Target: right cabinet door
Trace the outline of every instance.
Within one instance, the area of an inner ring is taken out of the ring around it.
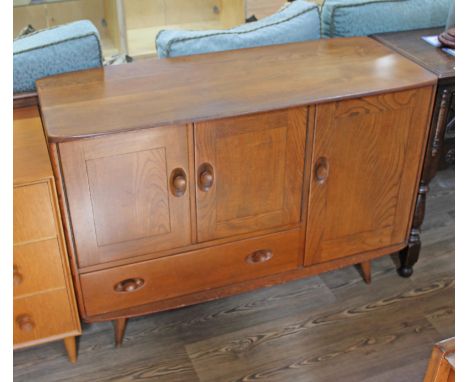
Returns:
[[[306,244],[305,265],[315,264],[404,242],[408,233],[418,182],[418,178],[426,140],[432,95],[432,86],[419,89],[330,103],[317,106],[311,182],[309,199]]]

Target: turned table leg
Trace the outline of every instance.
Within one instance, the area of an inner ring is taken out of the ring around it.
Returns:
[[[366,284],[370,284],[371,282],[371,261],[366,261],[361,263],[360,262],[360,266],[362,274],[363,279]]]
[[[68,356],[69,359],[71,363],[76,363],[77,357],[76,341],[76,337],[74,336],[70,336],[72,337],[68,337],[64,338],[64,343]]]
[[[442,147],[446,129],[447,115],[454,92],[454,87],[451,85],[445,87],[439,88],[436,98],[436,102],[431,123],[431,128],[422,171],[411,229],[407,246],[399,252],[400,265],[398,269],[398,274],[403,277],[410,277],[413,272],[413,266],[418,260],[421,247],[420,229],[424,220],[426,199],[429,189],[428,185],[435,175],[439,164]]]
[[[116,347],[120,347],[123,341],[124,336],[127,323],[127,318],[119,318],[113,321],[114,326],[115,344]]]

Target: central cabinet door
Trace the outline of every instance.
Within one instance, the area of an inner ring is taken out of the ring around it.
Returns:
[[[313,164],[310,190],[306,242],[306,265],[322,262],[406,242],[415,198],[419,171],[428,130],[428,120],[432,87],[325,104],[317,106],[313,156]]]
[[[189,178],[187,126],[168,126],[71,142],[61,143],[59,147],[75,242],[80,267],[87,266],[183,246],[191,243],[190,217]]]
[[[199,123],[195,124],[195,144],[197,227],[198,241],[203,241],[270,229],[275,227],[290,226],[300,223],[304,168],[304,162],[307,120],[307,107],[298,108]]]

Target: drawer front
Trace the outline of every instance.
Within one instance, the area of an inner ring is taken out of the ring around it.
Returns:
[[[19,186],[14,188],[14,244],[48,238],[56,236],[55,220],[51,201],[49,184],[45,182],[26,186]]]
[[[14,344],[18,344],[26,342],[33,341],[74,331],[76,329],[73,318],[66,289],[62,289],[27,297],[14,299],[14,315],[13,319],[14,331]]]
[[[14,296],[17,297],[24,295],[53,289],[64,288],[65,284],[62,262],[58,245],[57,239],[50,239],[50,240],[15,246],[14,251],[13,279],[14,289]]]
[[[294,230],[260,238],[241,241],[209,248],[102,271],[92,272],[81,276],[82,290],[87,314],[91,316],[122,309],[227,285],[293,269],[297,267],[301,249],[300,230]]]

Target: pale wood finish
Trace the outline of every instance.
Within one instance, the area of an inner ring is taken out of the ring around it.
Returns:
[[[54,218],[49,187],[48,182],[43,182],[25,186],[15,186],[13,194],[13,199],[14,203],[13,208],[13,236],[15,244],[49,238],[56,236],[56,228],[54,222]]]
[[[364,98],[318,106],[311,182],[306,249],[306,265],[318,263],[398,243],[406,242],[422,158],[424,145],[426,140],[432,88],[427,88]],[[327,166],[327,173],[322,176],[321,172]]]
[[[174,169],[181,169],[188,174],[187,141],[187,127],[182,125],[112,136],[107,139],[96,139],[87,141],[71,142],[60,146],[60,155],[65,176],[71,219],[73,227],[80,267],[107,262],[146,253],[184,246],[191,243],[189,184],[183,196],[176,196],[171,191],[171,174]]]
[[[118,25],[115,13],[112,12],[116,0],[66,0],[68,1],[49,2],[41,4],[35,4],[27,6],[13,7],[13,33],[15,37],[24,27],[30,24],[37,30],[56,26],[84,19],[91,21],[99,31],[103,52],[105,56],[111,56],[118,53],[119,45],[115,44],[118,36]]]
[[[434,346],[428,366],[424,380],[424,382],[455,382],[455,338],[451,338],[446,340],[445,340],[438,343]]]
[[[79,335],[81,331],[66,252],[52,171],[37,107],[15,109],[13,130],[14,138],[14,250],[13,256],[14,308],[14,349]],[[76,359],[76,351],[73,347],[74,340],[66,340],[66,347],[71,360]]]
[[[196,193],[198,240],[203,241],[275,227],[292,225],[300,222],[300,216],[304,167],[304,157],[307,121],[307,108],[301,108],[195,124],[195,160],[197,179]],[[205,190],[200,185],[204,163],[212,166],[213,185]]]
[[[294,230],[289,232],[277,234],[256,239],[250,239],[232,244],[223,245],[211,248],[149,261],[102,271],[83,274],[80,278],[85,303],[86,315],[90,317],[116,310],[128,308],[156,301],[168,299],[182,295],[232,284],[294,269],[297,267],[297,260],[300,254],[299,230]],[[119,282],[137,279],[143,280],[141,287],[137,287],[128,292],[116,291],[116,286]],[[256,262],[249,261],[249,256],[261,250],[269,250],[272,256],[268,259],[260,259]]]
[[[70,362],[72,363],[76,363],[77,359],[77,355],[76,338],[75,336],[72,336],[64,338],[64,345]]]
[[[66,286],[63,272],[59,246],[56,238],[27,244],[13,246],[14,266],[14,290],[13,292],[15,297],[46,291],[53,289],[60,289]]]
[[[14,124],[13,137],[13,170],[14,184],[28,183],[36,181],[39,179],[49,178],[53,177],[52,169],[47,150],[47,146],[44,145],[44,136],[42,132],[42,124],[37,107],[25,107],[21,108],[15,108],[13,111]]]
[[[226,29],[245,23],[245,7],[244,0],[123,0],[126,34],[128,45],[128,53],[132,56],[154,56],[156,52],[154,39],[161,29],[189,29],[193,30],[216,29]]]
[[[261,19],[272,15],[277,12],[286,4],[286,0],[247,0],[247,17],[254,15],[257,19]],[[313,3],[321,6],[325,0],[314,0]]]
[[[300,43],[263,47],[168,59],[149,59],[129,65],[114,66],[77,73],[69,73],[37,81],[43,119],[49,142],[54,142],[145,128],[203,121],[326,102],[435,84],[436,77],[415,64],[368,38],[359,37],[346,39],[325,39]]]
[[[72,319],[72,313],[68,299],[68,294],[66,289],[63,288],[59,290],[37,293],[31,296],[15,298],[14,303],[14,344],[21,344],[36,341],[45,338],[63,334],[68,336],[71,334],[78,334],[75,323]],[[32,327],[25,327],[23,330],[18,320],[24,315],[30,317]]]

